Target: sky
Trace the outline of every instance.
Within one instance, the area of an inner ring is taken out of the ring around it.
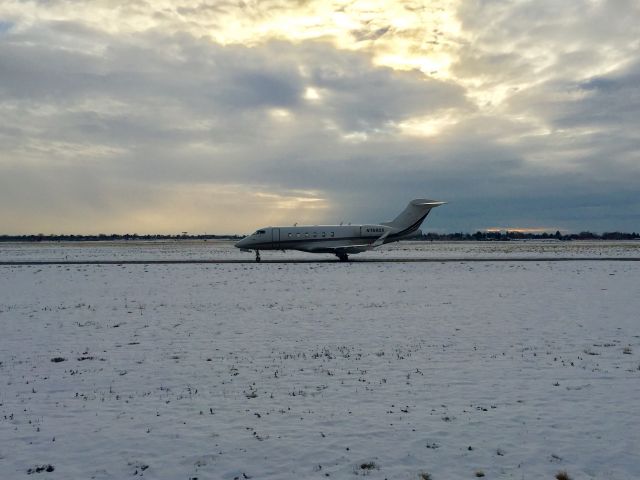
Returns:
[[[640,231],[640,3],[635,0],[438,1],[172,0],[71,0],[25,1],[0,1],[0,234],[59,233],[246,233],[267,225],[382,222],[393,219],[413,197],[449,201],[433,212],[423,227],[424,231],[447,232],[504,228],[571,232]]]

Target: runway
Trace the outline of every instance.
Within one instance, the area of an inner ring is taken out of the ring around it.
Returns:
[[[355,264],[362,263],[487,263],[504,262],[511,263],[534,262],[600,262],[604,261],[613,262],[640,262],[640,257],[501,257],[437,258],[383,258],[375,259],[369,258],[351,259],[347,262],[341,262],[336,259],[264,259],[260,262],[250,259],[157,259],[113,260],[35,260],[13,261],[0,261],[0,266],[35,266],[58,265],[139,265],[204,264],[302,264],[335,263]]]

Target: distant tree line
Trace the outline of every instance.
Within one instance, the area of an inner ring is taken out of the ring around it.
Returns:
[[[194,240],[218,240],[222,239],[235,240],[239,240],[243,236],[235,235],[211,235],[207,234],[199,235],[189,235],[185,233],[174,235],[150,234],[142,235],[128,234],[107,234],[85,235],[76,235],[72,234],[66,235],[49,234],[23,235],[0,235],[0,242],[17,242],[64,241],[106,241],[129,240],[183,240],[187,239]]]
[[[420,239],[428,241],[499,241],[522,240],[558,240],[562,241],[577,240],[640,240],[640,234],[634,232],[630,233],[622,232],[605,232],[601,234],[585,231],[575,234],[563,234],[559,231],[552,233],[543,232],[541,233],[536,233],[516,231],[508,231],[504,232],[496,231],[478,231],[472,234],[468,233],[447,233],[443,234],[433,233],[427,233],[422,235]]]
[[[411,240],[438,241],[499,241],[522,240],[558,240],[562,241],[577,240],[640,240],[640,234],[635,232],[631,233],[619,232],[606,232],[599,234],[586,231],[575,234],[563,234],[559,231],[552,233],[535,233],[515,231],[502,232],[498,231],[478,231],[474,233],[427,233]],[[242,239],[242,235],[212,235],[208,234],[196,235],[184,233],[174,235],[150,234],[143,235],[131,234],[63,235],[50,234],[22,235],[0,235],[0,242],[29,242],[52,241],[96,241],[143,240],[147,241],[162,240],[234,240]]]

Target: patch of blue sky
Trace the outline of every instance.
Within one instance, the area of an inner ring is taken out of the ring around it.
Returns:
[[[7,33],[14,25],[14,23],[9,21],[1,20],[0,21],[0,35]]]

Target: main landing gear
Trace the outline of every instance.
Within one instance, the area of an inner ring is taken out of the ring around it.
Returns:
[[[337,253],[336,256],[338,257],[339,261],[344,262],[348,261],[348,254],[346,253]]]
[[[256,250],[256,255],[255,260],[256,262],[260,262],[261,260],[260,254],[259,250]]]

